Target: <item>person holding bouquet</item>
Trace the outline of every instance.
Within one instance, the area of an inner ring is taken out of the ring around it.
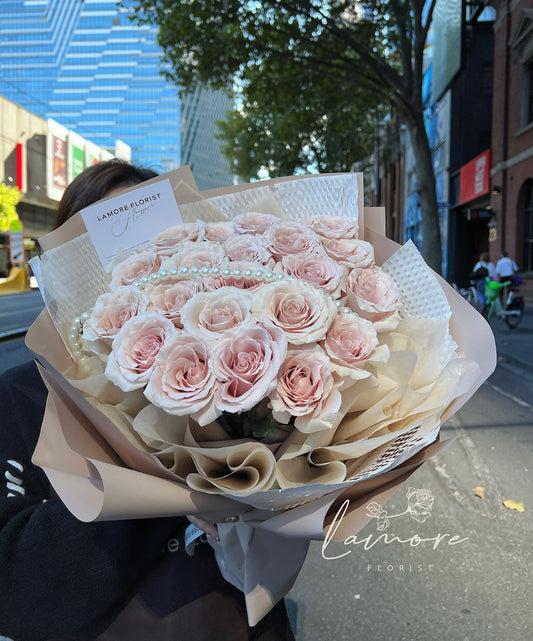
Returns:
[[[189,522],[185,517],[163,518],[86,523],[77,520],[54,493],[43,471],[30,462],[38,438],[48,393],[34,363],[30,361],[0,375],[2,414],[0,426],[0,593],[0,637],[17,641],[118,641],[124,639],[169,641],[186,638],[190,641],[249,641],[290,641],[294,638],[283,600],[254,628],[248,627],[243,594],[222,578],[210,546],[199,544],[191,557],[185,549],[184,534]],[[112,160],[89,167],[68,186],[58,208],[56,227],[82,209],[101,199],[156,176],[154,172],[117,160]]]

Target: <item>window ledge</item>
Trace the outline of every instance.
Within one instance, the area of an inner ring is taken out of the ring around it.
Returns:
[[[531,130],[533,130],[533,122],[532,122],[527,125],[521,128],[514,133],[514,137],[516,138]]]

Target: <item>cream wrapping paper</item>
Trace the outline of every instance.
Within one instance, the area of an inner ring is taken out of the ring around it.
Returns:
[[[44,469],[59,496],[76,517],[84,521],[159,516],[198,514],[219,522],[221,542],[212,543],[223,575],[245,592],[250,624],[256,624],[291,587],[303,562],[310,539],[322,539],[339,504],[346,498],[350,498],[350,509],[329,538],[339,540],[357,533],[367,522],[365,507],[372,499],[384,503],[399,485],[425,460],[446,445],[435,441],[442,418],[430,407],[419,416],[421,429],[413,429],[410,425],[375,442],[371,452],[359,450],[355,456],[367,455],[350,472],[352,481],[335,482],[335,447],[313,448],[313,454],[326,471],[302,486],[287,490],[267,490],[246,495],[231,492],[231,486],[223,487],[224,495],[207,493],[204,479],[199,477],[195,490],[187,486],[152,455],[150,447],[140,448],[104,407],[99,411],[65,379],[80,375],[56,329],[64,321],[56,318],[56,327],[45,310],[27,334],[27,344],[39,357],[43,377],[50,393],[40,438],[33,460]],[[320,192],[320,186],[306,194],[305,183],[319,185],[324,176],[301,182],[295,196],[290,187],[299,182],[292,180],[271,181],[279,200],[273,199],[270,185],[251,185],[199,195],[187,181],[174,181],[182,199],[180,207],[184,220],[197,218],[199,212],[213,220],[232,217],[233,193],[239,193],[238,206],[245,210],[286,211],[279,204],[285,197],[292,208],[310,207]],[[444,412],[446,418],[459,408],[491,373],[495,365],[494,340],[488,324],[442,280],[441,285],[452,310],[450,332],[461,353],[480,367],[477,376]],[[336,206],[347,211],[354,198],[359,202],[360,221],[364,218],[367,225],[359,234],[374,245],[377,264],[383,264],[399,249],[397,245],[383,236],[383,210],[363,210],[357,180],[343,178],[349,189],[346,199],[340,197]],[[305,450],[299,432],[282,447],[290,469],[294,469]],[[50,251],[72,240],[55,238],[48,246]],[[74,241],[84,233],[73,218]],[[184,441],[183,452],[190,454],[194,440]],[[226,516],[239,517],[235,523],[220,522]],[[268,455],[263,460],[268,475]],[[188,469],[186,459],[179,462]],[[188,432],[184,439],[193,439]]]

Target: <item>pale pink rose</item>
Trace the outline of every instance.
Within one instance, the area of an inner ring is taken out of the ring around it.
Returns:
[[[374,253],[373,246],[368,242],[356,239],[322,239],[322,245],[328,255],[335,260],[349,268],[357,267],[364,268],[374,265]]]
[[[262,236],[257,236],[246,234],[240,235],[233,235],[224,242],[223,246],[226,257],[231,261],[244,261],[257,262],[266,265],[273,266],[274,260],[271,254],[266,247]]]
[[[340,293],[341,287],[341,281],[344,271],[341,265],[331,258],[323,254],[312,253],[292,256],[287,256],[282,259],[282,265],[285,272],[293,276],[314,284],[322,288],[330,294],[336,296]]]
[[[145,311],[147,306],[147,302],[140,290],[136,287],[130,286],[121,286],[113,291],[102,294],[97,300],[89,318],[83,325],[83,337],[87,340],[112,339],[129,319]]]
[[[221,384],[215,393],[215,406],[220,411],[226,411],[234,413],[250,410],[273,391],[276,386],[276,377],[280,366],[286,355],[287,343],[284,333],[276,327],[255,325],[237,328],[216,344],[213,352],[212,367]]]
[[[274,419],[287,424],[292,416],[297,417],[294,424],[297,429],[303,432],[308,433],[330,428],[336,420],[341,403],[341,395],[331,373],[329,357],[318,346],[310,349],[289,350],[287,356],[278,373],[278,385],[271,395],[271,403]]]
[[[187,240],[194,242],[203,240],[205,231],[204,225],[200,220],[193,223],[184,223],[170,227],[153,238],[152,242],[158,254],[165,256],[171,256],[177,251],[180,243]]]
[[[337,312],[335,302],[329,299],[327,295],[310,284],[303,281],[276,281],[267,284],[262,289],[255,293],[252,305],[252,312],[260,320],[264,320],[282,329],[286,334],[288,342],[297,345],[315,342],[323,339]]]
[[[220,266],[226,261],[223,249],[220,245],[210,242],[205,241],[196,243],[185,243],[180,247],[180,251],[169,258],[162,265],[167,271],[173,268],[178,269],[183,266],[188,268],[195,267],[199,268],[206,267]]]
[[[218,275],[208,276],[202,278],[206,291],[213,291],[222,287],[228,286],[246,290],[252,292],[257,291],[265,285],[265,280],[254,276],[254,272],[259,271],[264,272],[265,266],[260,263],[237,261],[228,264],[226,268],[230,270],[230,274],[226,276]]]
[[[229,222],[205,223],[205,233],[204,238],[209,241],[216,242],[222,242],[231,236],[234,232],[233,223],[228,221]]]
[[[276,259],[284,256],[323,251],[320,242],[320,237],[311,228],[306,225],[294,222],[285,222],[271,227],[265,232],[264,237],[267,247]]]
[[[148,250],[130,255],[128,258],[114,266],[112,270],[110,287],[115,290],[117,287],[130,285],[134,282],[139,280],[144,276],[148,276],[153,273],[158,272],[161,266],[161,257],[156,254],[153,250]]]
[[[185,277],[183,277],[176,281],[162,283],[147,292],[148,298],[148,309],[157,313],[171,320],[177,328],[183,327],[181,320],[181,310],[185,303],[189,300],[202,289],[201,282]]]
[[[251,313],[251,307],[252,295],[242,290],[238,290],[231,287],[223,287],[211,292],[203,292],[199,293],[186,303],[181,310],[181,319],[185,331],[200,338],[217,339],[221,333],[225,332],[244,325],[257,322]]]
[[[129,391],[144,387],[148,382],[154,370],[157,355],[165,342],[178,333],[171,321],[155,313],[146,313],[134,317],[127,321],[113,340],[112,351],[108,358],[105,373],[106,377],[118,386],[122,391]]]
[[[347,216],[319,215],[305,219],[305,223],[307,224],[322,237],[330,239],[351,238],[355,238],[358,231],[358,224],[356,220]]]
[[[256,212],[249,212],[247,213],[239,214],[232,221],[234,231],[239,234],[262,234],[270,227],[279,223],[279,219],[274,215]]]
[[[363,368],[367,359],[372,356],[378,344],[377,334],[373,323],[353,314],[339,314],[330,327],[321,345],[333,363],[334,370],[342,376],[354,376],[358,378],[356,370]]]
[[[215,419],[217,414],[207,411],[213,400],[213,394],[217,385],[217,381],[211,369],[209,360],[210,346],[205,341],[186,334],[181,334],[174,337],[166,343],[157,356],[157,365],[144,392],[149,401],[166,412],[173,415],[190,415],[202,425]]]
[[[392,278],[379,267],[374,266],[366,269],[354,269],[349,275],[346,282],[346,305],[362,317],[374,322],[378,321],[390,315],[400,307],[400,294]]]

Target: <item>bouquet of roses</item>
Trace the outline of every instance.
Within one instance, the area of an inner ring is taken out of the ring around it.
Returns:
[[[87,510],[87,492],[74,495],[49,451],[39,447],[36,457],[63,499],[80,519],[196,513],[215,520],[240,514],[238,523],[220,524],[221,544],[214,544],[223,574],[249,595],[254,622],[290,587],[304,558],[308,539],[322,533],[327,512],[348,490],[368,502],[394,486],[419,464],[454,403],[456,409],[487,376],[493,363],[466,353],[450,332],[451,309],[442,286],[410,242],[400,249],[373,231],[367,219],[362,240],[359,178],[352,175],[284,181],[190,199],[179,206],[185,221],[173,225],[115,259],[109,273],[97,267],[94,257],[86,258],[97,273],[84,291],[87,301],[75,297],[74,286],[54,281],[55,267],[91,244],[85,233],[43,255],[43,288],[49,311],[70,355],[67,366],[46,362],[43,372],[55,405],[45,418],[43,433],[61,432],[73,460],[84,461],[85,473],[75,476],[92,482],[92,491],[101,497],[97,507]],[[273,589],[272,579],[261,581],[253,546],[280,556],[280,534],[292,563]],[[142,498],[135,508],[122,489],[132,472],[141,473]],[[84,417],[79,440],[65,416],[73,407]],[[257,584],[264,585],[270,605],[252,606]],[[365,524],[361,509],[355,509],[349,532]],[[456,315],[472,313],[455,300]],[[89,424],[93,432],[93,443],[83,445]],[[316,521],[311,528],[300,524],[309,516]]]

